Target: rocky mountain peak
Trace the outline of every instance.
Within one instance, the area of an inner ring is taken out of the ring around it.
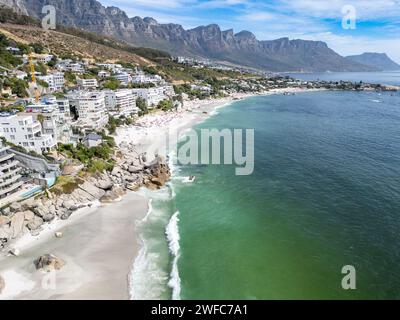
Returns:
[[[240,33],[235,34],[235,37],[242,40],[256,40],[256,38],[254,34],[248,31],[244,30],[242,31],[238,32]]]
[[[146,17],[142,20],[145,22],[150,25],[158,25],[157,19],[156,21],[154,18],[148,17]]]
[[[325,42],[282,39],[263,41],[257,40],[254,34],[248,31],[242,31],[236,34],[231,29],[222,32],[217,23],[188,30],[177,24],[162,24],[149,17],[143,19],[139,17],[128,18],[125,12],[115,7],[105,7],[96,0],[0,0],[0,4],[5,4],[19,11],[23,10],[30,15],[37,18],[42,16],[41,10],[44,4],[50,4],[56,6],[58,23],[69,26],[76,27],[100,34],[117,38],[135,45],[168,51],[171,55],[187,56],[216,59],[246,66],[276,71],[368,71],[372,68],[356,61],[352,61],[341,56],[329,48]]]

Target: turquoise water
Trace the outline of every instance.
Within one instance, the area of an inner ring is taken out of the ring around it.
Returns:
[[[235,176],[235,166],[177,166],[169,189],[161,191],[152,203],[157,209],[152,223],[148,224],[146,242],[153,246],[146,256],[151,259],[152,272],[146,272],[146,289],[160,292],[158,298],[209,299],[369,299],[400,298],[400,158],[400,94],[387,94],[347,92],[315,92],[288,96],[278,95],[250,98],[233,104],[223,109],[196,128],[255,128],[255,172],[249,176]],[[353,265],[356,269],[357,290],[343,290],[341,269],[346,265]],[[196,175],[196,183],[185,183],[181,177]]]

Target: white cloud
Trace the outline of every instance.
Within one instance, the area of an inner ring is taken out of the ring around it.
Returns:
[[[375,19],[393,17],[398,17],[400,14],[400,0],[381,0],[377,1],[373,0],[330,0],[326,1],[306,0],[281,0],[279,2],[283,10],[291,10],[301,15],[322,18],[341,18],[342,16],[341,9],[346,5],[351,5],[355,7],[359,19]]]

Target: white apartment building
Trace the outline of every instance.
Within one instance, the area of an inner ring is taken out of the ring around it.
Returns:
[[[36,60],[45,64],[49,63],[53,58],[53,55],[49,54],[36,54],[35,57]]]
[[[157,75],[147,75],[143,73],[137,73],[139,74],[135,74],[132,78],[132,82],[134,83],[141,84],[155,83],[153,84],[159,83],[164,81],[161,76]]]
[[[18,173],[23,169],[19,166],[19,162],[14,159],[14,154],[11,152],[10,147],[6,146],[0,141],[0,202],[2,206],[12,201],[12,196],[18,191],[19,191],[23,183],[21,180],[21,175]]]
[[[51,92],[59,91],[63,90],[65,83],[64,74],[61,72],[56,72],[51,74],[43,76],[38,76],[38,80],[39,79],[47,83]]]
[[[91,79],[78,79],[77,82],[78,86],[82,88],[83,89],[91,89],[96,88],[98,87],[98,83],[97,79],[93,79],[95,78]]]
[[[70,111],[69,100],[65,98],[60,98],[62,99],[56,99],[55,103],[57,104],[59,112],[60,119],[65,123],[69,123],[71,120],[71,115]]]
[[[110,72],[108,72],[103,70],[98,72],[98,77],[102,79],[105,79],[110,77],[111,76]]]
[[[28,150],[34,151],[40,153],[48,151],[56,146],[56,142],[50,134],[42,134],[42,126],[40,122],[34,119],[33,115],[21,114],[16,115],[8,115],[0,116],[0,135],[13,144],[21,146]]]
[[[24,80],[28,75],[27,73],[19,70],[16,70],[14,73],[14,74],[17,79]]]
[[[102,129],[108,122],[108,115],[106,110],[105,101],[105,94],[102,92],[91,92],[82,91],[78,92],[72,93],[68,96],[70,102],[70,106],[75,107],[78,116],[78,120],[76,124],[78,127],[85,131],[93,131]]]
[[[159,102],[167,98],[165,94],[164,93],[164,87],[155,87],[153,88],[143,88],[131,89],[131,91],[139,97],[139,98],[144,99],[148,107],[151,108],[158,105]]]
[[[26,106],[26,111],[25,115],[29,115],[33,116],[35,120],[41,121],[42,129],[43,134],[50,134],[54,140],[58,143],[69,143],[72,135],[72,130],[69,121],[69,112],[67,118],[65,112],[61,112],[58,104],[56,99],[55,102],[46,104],[35,104]],[[68,104],[68,111],[69,109],[69,102]],[[20,113],[21,116],[24,113]]]
[[[139,110],[136,105],[136,96],[131,90],[127,89],[124,89],[115,91],[110,90],[104,91],[105,97],[105,102],[107,109],[112,116],[116,117],[125,116],[129,116],[133,114],[137,114]]]
[[[101,68],[107,69],[113,72],[118,72],[123,68],[122,65],[118,64],[106,63],[100,63],[96,65]]]
[[[127,85],[132,82],[132,80],[131,76],[127,73],[117,73],[119,74],[115,74],[113,77],[117,80],[123,85]]]
[[[169,97],[173,97],[175,95],[175,91],[172,85],[168,84],[167,84],[162,87],[164,89],[162,89],[164,94]]]
[[[66,70],[75,73],[84,73],[85,71],[84,66],[80,63],[71,63],[67,65],[66,66]]]

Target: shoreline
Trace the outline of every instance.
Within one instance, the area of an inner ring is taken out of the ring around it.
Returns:
[[[39,236],[24,235],[11,246],[21,251],[21,255],[17,257],[10,256],[0,258],[1,265],[0,272],[7,285],[0,297],[1,299],[132,299],[129,277],[143,245],[140,241],[136,224],[145,218],[149,209],[149,199],[136,192],[130,192],[119,201],[104,205],[93,204],[74,213],[69,220],[50,223]],[[317,90],[278,89],[267,92],[254,94],[238,94],[227,98],[195,101],[189,103],[187,109],[170,118],[169,121],[160,122],[165,115],[156,113],[143,117],[144,125],[117,129],[116,143],[122,147],[128,141],[142,152],[159,152],[166,133],[172,128],[183,133],[214,115],[217,109],[227,106],[236,101],[255,96],[278,94],[286,92],[304,92]],[[45,275],[35,270],[33,260],[39,256],[47,253],[56,255],[65,260],[67,266],[56,272],[56,289],[47,290],[40,287]],[[64,237],[56,240],[53,233],[63,231]],[[108,292],[101,292],[106,287]]]

